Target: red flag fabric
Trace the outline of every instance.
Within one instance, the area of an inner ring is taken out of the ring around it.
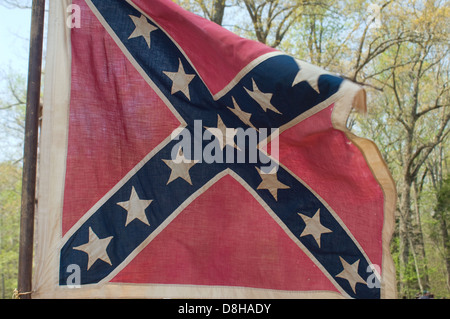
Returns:
[[[344,125],[353,106],[365,110],[365,94],[363,89],[348,81],[254,41],[241,38],[217,25],[184,10],[169,0],[135,1],[72,0],[72,5],[79,11],[80,27],[68,29],[64,22],[65,1],[51,4],[44,119],[42,138],[34,297],[103,298],[137,297],[212,298],[393,298],[395,294],[394,272],[389,250],[395,202],[395,188],[384,161],[373,143],[352,134]]]

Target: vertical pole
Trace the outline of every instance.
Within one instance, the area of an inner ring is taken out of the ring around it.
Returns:
[[[23,170],[22,183],[21,217],[20,222],[19,268],[18,271],[18,289],[19,297],[26,299],[31,298],[32,282],[34,222],[36,186],[37,154],[40,95],[44,24],[45,4],[45,0],[33,0],[30,39],[27,98],[25,126]]]

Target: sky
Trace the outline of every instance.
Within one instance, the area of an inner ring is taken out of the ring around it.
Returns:
[[[25,79],[27,78],[28,68],[29,39],[31,20],[31,9],[9,9],[0,5],[0,100],[6,101],[10,99],[7,81],[9,74],[20,75]],[[4,124],[8,125],[14,121],[14,117],[11,111],[7,110],[0,110],[0,161],[9,159],[16,160],[21,157],[22,145],[21,137],[20,133],[13,129],[9,130]]]
[[[10,9],[0,6],[0,17],[2,17],[0,21],[0,70],[5,71],[10,69],[27,75],[28,63],[29,39],[31,19],[31,9]]]

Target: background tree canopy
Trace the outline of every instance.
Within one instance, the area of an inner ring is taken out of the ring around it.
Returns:
[[[366,115],[352,114],[347,125],[357,134],[375,141],[387,163],[396,182],[398,194],[396,217],[396,230],[390,247],[396,266],[399,297],[414,298],[417,293],[429,290],[437,297],[450,297],[450,246],[448,217],[450,208],[449,143],[450,119],[449,77],[450,67],[449,50],[450,6],[448,1],[428,0],[377,1],[353,0],[342,1],[332,0],[176,0],[180,5],[189,10],[221,25],[242,36],[256,40],[345,77],[364,86],[368,95],[368,111]],[[0,165],[0,297],[9,298],[16,284],[18,224],[20,201],[21,140],[23,125],[25,82],[22,75],[3,71],[4,84],[0,96],[0,146],[5,154]],[[27,8],[31,1],[20,0],[0,0],[1,5]]]

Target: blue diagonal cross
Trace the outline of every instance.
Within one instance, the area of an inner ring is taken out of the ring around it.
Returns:
[[[178,141],[172,140],[156,153],[132,176],[75,230],[65,242],[60,255],[60,285],[66,285],[68,276],[67,267],[71,264],[81,265],[81,284],[98,283],[110,274],[174,212],[190,197],[220,173],[228,169],[238,174],[270,208],[322,269],[348,296],[362,298],[380,298],[380,289],[376,287],[370,288],[364,283],[352,283],[341,274],[344,270],[343,260],[348,264],[357,267],[357,273],[363,280],[367,279],[369,262],[365,255],[330,211],[308,188],[280,165],[275,178],[288,187],[278,190],[276,198],[268,189],[261,188],[262,178],[258,169],[267,166],[269,159],[263,152],[256,150],[258,154],[256,163],[207,163],[192,155],[198,162],[189,169],[190,183],[180,177],[168,183],[171,168],[163,161],[171,159]],[[251,123],[258,128],[279,128],[331,96],[339,89],[342,79],[329,75],[322,75],[319,80],[320,95],[305,82],[292,86],[293,81],[299,69],[294,59],[284,55],[274,56],[259,64],[241,79],[238,84],[216,101],[184,55],[165,33],[159,28],[151,32],[150,48],[144,37],[130,37],[136,27],[130,16],[141,17],[142,13],[124,1],[114,0],[90,0],[90,4],[94,12],[109,25],[115,38],[157,87],[186,123],[185,129],[194,135],[194,120],[202,120],[202,135],[206,127],[217,127],[218,115],[228,128],[248,128],[246,124],[228,108],[233,106],[233,97],[244,112],[251,113]],[[133,190],[139,198],[152,201],[145,208],[145,222],[126,220],[127,215],[120,203],[128,201]],[[80,248],[88,242],[92,231],[100,239],[108,238],[107,247],[107,257],[89,261],[88,254]],[[301,236],[306,224],[299,213],[312,218],[320,210],[320,223],[330,231],[321,235],[320,246],[313,236]],[[189,99],[183,91],[171,92],[173,81],[165,72],[177,72],[181,63],[186,74],[196,75],[189,83]],[[251,90],[255,81],[261,91],[274,93],[271,102],[279,112],[265,110],[246,92],[245,88]],[[249,146],[236,152],[245,152],[247,158],[250,151],[255,151],[256,145]],[[157,27],[149,18],[148,22]],[[227,145],[223,153],[231,147]]]

